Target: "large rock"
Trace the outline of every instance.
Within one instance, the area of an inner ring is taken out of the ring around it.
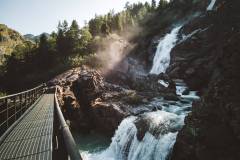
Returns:
[[[161,138],[164,135],[171,132],[174,133],[175,133],[181,129],[182,125],[180,125],[182,120],[174,114],[168,113],[164,111],[156,111],[158,112],[153,112],[144,114],[139,116],[135,121],[135,125],[137,129],[137,133],[136,135],[139,141],[141,141],[144,137],[146,133],[147,132],[154,136],[157,139]]]
[[[135,90],[128,89],[119,85],[106,82],[104,78],[101,73],[95,70],[85,67],[81,67],[68,71],[54,79],[47,84],[54,85],[58,84],[60,86],[59,93],[59,100],[65,117],[70,120],[72,127],[79,130],[88,132],[93,130],[102,132],[109,135],[112,135],[122,120],[127,116],[132,115],[136,115],[151,111],[155,109],[155,106],[147,105],[152,97],[155,97],[160,90],[154,90],[150,88],[147,93],[143,92],[139,92]],[[157,84],[162,88],[170,88],[171,92],[175,92],[175,84],[170,84],[171,87],[165,87],[160,84]],[[163,94],[165,90],[161,90],[161,94]]]

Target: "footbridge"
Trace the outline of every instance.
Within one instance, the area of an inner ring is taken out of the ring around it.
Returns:
[[[53,160],[82,160],[73,138],[59,106],[57,95],[57,87],[50,89],[47,88],[45,84],[43,84],[35,88],[16,94],[3,97],[0,98],[0,160]]]

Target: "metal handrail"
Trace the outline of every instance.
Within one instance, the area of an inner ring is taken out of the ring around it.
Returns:
[[[0,100],[4,99],[9,98],[20,95],[25,93],[30,92],[34,90],[36,90],[40,88],[45,86],[45,84],[42,84],[34,88],[21,92],[9,95],[1,97],[0,96]]]
[[[44,88],[46,85],[44,84],[42,84],[38,86],[32,89],[31,89],[18,93],[2,97],[0,97],[0,135],[1,137],[13,123],[17,121],[32,104],[44,93]]]
[[[56,120],[54,124],[57,125],[56,127],[58,131],[56,134],[56,137],[61,137],[61,139],[57,138],[58,140],[59,141],[63,140],[63,143],[59,142],[56,142],[58,143],[57,150],[61,150],[62,151],[58,151],[61,155],[60,155],[57,153],[55,154],[62,157],[58,157],[55,159],[66,159],[70,158],[72,160],[82,160],[81,156],[75,142],[67,124],[62,113],[61,109],[60,109],[57,97],[57,92],[58,88],[56,86],[55,91],[54,103],[55,108],[55,112],[56,116],[53,117],[57,119]],[[65,146],[61,146],[62,143]],[[61,156],[62,154],[64,156]],[[62,153],[65,152],[67,153]]]

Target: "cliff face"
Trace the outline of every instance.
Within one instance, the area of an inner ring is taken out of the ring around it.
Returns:
[[[189,22],[182,30],[182,34],[188,35],[195,31],[195,34],[176,46],[171,53],[172,59],[171,65],[167,72],[171,77],[184,78],[190,87],[201,91],[201,100],[194,103],[192,112],[185,120],[185,125],[178,135],[177,140],[172,153],[172,160],[235,160],[240,159],[240,155],[239,151],[240,145],[240,95],[239,93],[240,87],[239,83],[240,79],[239,70],[240,72],[240,28],[240,9],[239,11],[240,3],[238,0],[218,0],[215,6],[216,10],[207,13]]]
[[[200,101],[194,102],[192,111],[185,120],[185,125],[179,133],[173,149],[171,160],[236,160],[240,159],[240,155],[239,151],[240,145],[240,95],[239,93],[240,87],[239,83],[240,79],[239,71],[240,71],[240,12],[240,0],[217,0],[212,11],[205,11],[211,0],[180,0],[174,2],[169,8],[162,13],[156,15],[149,21],[146,34],[142,36],[138,42],[139,46],[135,52],[143,61],[146,61],[146,65],[147,71],[152,66],[152,62],[158,41],[175,24],[185,23],[180,31],[179,36],[180,42],[171,50],[171,63],[166,73],[172,78],[177,78],[184,79],[191,89],[199,91],[201,97]]]

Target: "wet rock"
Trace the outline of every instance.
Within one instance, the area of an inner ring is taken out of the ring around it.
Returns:
[[[173,94],[169,93],[171,94],[167,94],[163,96],[165,100],[176,101],[180,100],[179,99],[177,95],[172,93]]]
[[[175,115],[161,111],[156,111],[160,113],[161,113],[161,119],[158,121],[155,120],[159,118],[155,116],[158,114],[153,112],[151,113],[147,113],[139,116],[135,121],[135,125],[137,129],[137,133],[136,135],[139,141],[142,141],[146,133],[147,132],[154,136],[157,139],[161,137],[163,135],[170,132],[174,132],[172,133],[179,131],[181,127],[182,126],[178,124],[180,120],[180,119],[175,116]]]
[[[93,117],[93,121],[97,130],[102,132],[105,133],[110,133],[112,134],[123,119],[125,117],[128,115],[127,112],[122,111],[121,107],[121,104],[114,103],[100,102],[94,102],[94,104],[92,104],[91,116]]]
[[[150,102],[149,100],[156,94],[150,90],[151,94],[146,94],[133,90],[128,89],[119,85],[106,82],[104,78],[99,71],[94,70],[86,67],[82,67],[72,74],[66,72],[62,75],[58,76],[61,83],[54,79],[53,81],[58,84],[61,84],[59,91],[59,100],[61,105],[64,112],[65,117],[71,121],[71,127],[78,129],[85,132],[96,131],[102,132],[108,135],[112,135],[119,124],[125,116],[134,115],[138,115],[153,110],[153,107],[146,105]],[[62,79],[66,79],[63,84]],[[72,73],[74,71],[69,71]]]
[[[190,91],[188,88],[186,89],[182,92],[182,95],[187,95],[191,92]]]
[[[147,122],[147,121],[143,119],[140,119],[136,121],[135,124],[138,130],[136,135],[138,140],[141,141],[142,141],[143,137],[144,139],[145,134],[149,129],[149,123],[151,122]]]

